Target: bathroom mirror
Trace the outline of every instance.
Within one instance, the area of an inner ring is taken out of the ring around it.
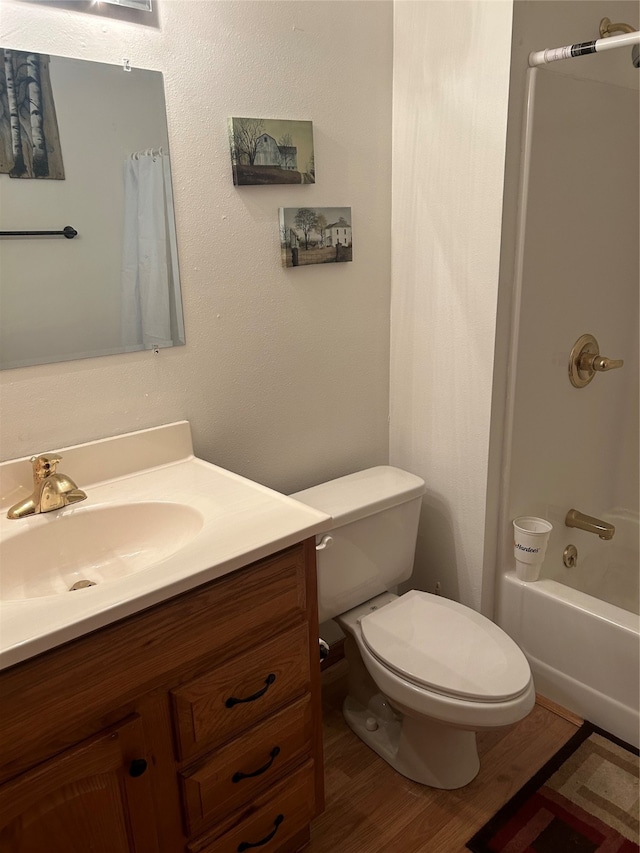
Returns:
[[[159,72],[13,50],[3,47],[0,77],[0,327],[0,369],[179,345],[185,342],[171,182],[163,77]]]

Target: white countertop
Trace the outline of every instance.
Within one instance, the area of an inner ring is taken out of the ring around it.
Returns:
[[[189,423],[181,422],[56,451],[63,457],[58,470],[73,478],[88,496],[84,501],[62,509],[17,520],[6,519],[7,507],[31,493],[29,458],[0,464],[0,579],[3,572],[2,550],[10,554],[9,539],[41,530],[43,525],[56,524],[61,532],[71,516],[129,504],[168,504],[164,509],[170,513],[172,503],[188,507],[198,513],[198,529],[185,545],[152,565],[122,577],[104,580],[87,589],[0,601],[0,670],[217,578],[332,527],[332,517],[270,489],[192,456]],[[107,471],[116,472],[118,476],[99,480]],[[3,568],[9,572],[8,558]]]

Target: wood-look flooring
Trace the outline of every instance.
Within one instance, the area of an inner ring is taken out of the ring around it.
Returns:
[[[478,739],[481,767],[479,774],[467,787],[452,791],[435,790],[415,783],[399,775],[351,732],[342,716],[341,707],[346,691],[346,661],[341,661],[323,673],[323,695],[326,810],[312,823],[309,853],[464,853],[466,841],[575,733],[579,721],[565,718],[538,703],[529,716],[518,724],[503,729],[479,733]]]

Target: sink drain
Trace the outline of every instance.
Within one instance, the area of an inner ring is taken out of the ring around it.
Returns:
[[[84,580],[78,581],[72,585],[69,589],[69,591],[74,591],[80,589],[87,588],[96,585],[96,582],[89,580]]]

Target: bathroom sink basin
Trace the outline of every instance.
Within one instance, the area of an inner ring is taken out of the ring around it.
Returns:
[[[70,477],[87,496],[84,500],[44,512],[7,517],[12,507],[27,505],[35,487],[31,456],[0,462],[0,670],[213,581],[329,529],[331,516],[195,456],[188,421],[177,422],[50,451],[59,463],[58,473]]]
[[[63,594],[82,595],[91,594],[93,586],[130,575],[155,565],[181,549],[196,536],[203,526],[204,518],[197,509],[176,503],[147,501],[143,502],[80,508],[67,512],[35,516],[29,526],[2,540],[0,544],[0,600],[11,601]]]

